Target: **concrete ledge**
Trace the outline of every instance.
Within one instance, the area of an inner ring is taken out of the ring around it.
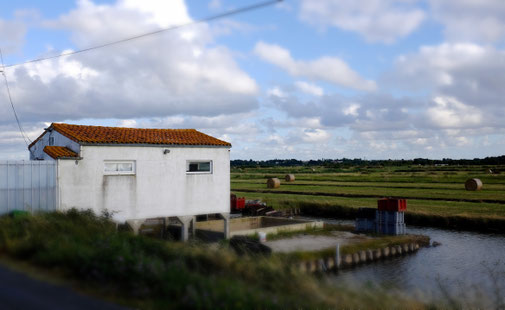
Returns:
[[[386,259],[389,257],[393,257],[402,255],[415,253],[420,247],[418,243],[409,243],[409,244],[386,247],[382,249],[376,249],[372,250],[370,249],[350,254],[343,254],[340,261],[337,262],[335,257],[328,257],[326,258],[308,261],[303,261],[296,264],[294,269],[298,269],[300,272],[307,273],[335,271],[339,269],[351,268],[361,264],[371,263],[375,261]],[[398,247],[402,247],[402,252],[397,251]]]
[[[262,216],[257,217],[249,217],[230,219],[230,236],[245,235],[251,235],[261,231],[267,233],[277,233],[281,231],[290,231],[303,230],[309,228],[323,228],[323,222],[321,222],[274,217]],[[223,220],[211,220],[213,221],[196,222],[196,229],[211,231],[222,231],[223,224]]]

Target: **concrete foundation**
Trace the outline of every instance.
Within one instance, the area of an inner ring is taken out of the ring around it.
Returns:
[[[133,231],[135,235],[138,235],[140,228],[145,221],[145,219],[138,219],[136,220],[127,220],[126,223]]]
[[[181,241],[188,241],[192,237],[196,236],[196,226],[197,228],[196,216],[178,216],[174,217],[167,217],[152,219],[137,219],[127,220],[125,223],[131,228],[135,235],[146,231],[145,225],[149,226],[149,221],[158,220],[163,227],[163,231],[167,232],[166,231],[169,226],[176,227],[180,226],[180,237]],[[211,221],[214,228],[214,222],[223,222],[222,230],[226,239],[230,237],[230,218],[229,213],[220,213],[219,216],[224,220]],[[152,229],[153,228],[147,228],[147,230]]]
[[[390,257],[398,256],[408,254],[415,253],[420,246],[416,243],[406,244],[407,252],[397,252],[393,250],[398,246],[385,247],[389,250],[383,252],[388,254],[383,256],[380,249],[360,251],[356,253],[341,255],[341,261],[340,263],[336,257],[328,257],[324,259],[319,259],[308,261],[304,261],[300,262],[295,265],[298,270],[302,272],[323,272],[341,269],[342,268],[347,268],[354,267],[361,264],[369,263]],[[369,257],[367,253],[373,254],[371,258]]]
[[[224,225],[223,230],[225,240],[230,238],[230,214],[228,213],[222,213],[220,214],[224,221]]]
[[[252,235],[258,232],[272,233],[276,233],[280,231],[291,231],[302,230],[308,228],[323,228],[323,222],[289,219],[285,218],[261,216],[229,219],[229,214],[221,215],[224,219],[224,228],[229,237],[240,235]],[[212,221],[198,222],[196,224],[196,229],[216,232],[218,231],[222,231],[223,224],[222,220],[210,220]]]
[[[193,221],[194,217],[195,216],[180,216],[176,218],[181,224],[181,241],[188,241],[189,239],[189,230],[191,226],[194,228],[194,225],[191,225]],[[192,235],[194,235],[194,231],[192,231]]]

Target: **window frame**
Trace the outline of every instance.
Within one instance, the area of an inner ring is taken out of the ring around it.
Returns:
[[[213,161],[211,160],[186,160],[186,174],[190,175],[197,174],[213,174]],[[194,164],[196,163],[200,164],[201,163],[209,163],[209,171],[189,171],[189,168],[190,164]]]
[[[136,175],[136,161],[134,160],[104,160],[103,163],[103,171],[104,175]],[[130,171],[107,171],[106,168],[106,164],[124,164],[127,163],[132,164],[132,170]]]

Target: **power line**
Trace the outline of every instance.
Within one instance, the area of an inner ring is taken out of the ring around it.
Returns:
[[[31,60],[15,64],[6,65],[2,67],[5,68],[13,67],[30,63],[38,62],[48,60],[65,56],[68,56],[77,54],[118,44],[134,40],[145,37],[180,28],[205,22],[207,22],[239,14],[258,9],[264,7],[272,5],[284,1],[282,0],[270,0],[268,1],[260,2],[255,4],[208,17],[189,22],[184,24],[173,26],[142,34],[103,44],[90,47],[83,49],[60,54],[52,56],[44,57]]]
[[[284,0],[270,0],[268,1],[260,2],[255,4],[208,17],[200,19],[183,24],[161,29],[154,31],[130,37],[115,41],[94,46],[83,49],[51,56],[34,59],[19,63],[7,65],[4,65],[3,56],[0,48],[0,58],[2,66],[0,69],[0,73],[4,76],[4,80],[8,95],[8,98],[20,132],[27,146],[29,145],[28,140],[31,144],[31,141],[26,134],[22,127],[13,102],[7,78],[5,72],[5,68],[15,67],[26,64],[44,61],[61,57],[73,55],[110,46],[123,43],[134,40],[172,30],[188,26],[211,21],[243,13],[282,2]]]
[[[16,111],[14,105],[11,94],[10,89],[7,78],[5,73],[5,69],[3,58],[3,54],[0,48],[0,59],[2,66],[2,70],[0,70],[4,78],[4,80],[7,91],[9,101],[15,117],[19,130],[24,141],[28,148],[29,145],[28,140],[31,144],[31,141],[26,134],[23,129],[20,122]]]

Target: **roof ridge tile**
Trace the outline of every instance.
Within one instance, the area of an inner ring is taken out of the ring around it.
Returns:
[[[231,147],[231,143],[218,139],[194,129],[176,129],[144,128],[112,127],[101,126],[79,125],[60,123],[52,123],[49,128],[54,130],[74,141],[79,143],[100,144],[158,144],[181,145],[198,145],[221,146]],[[29,147],[33,146],[45,133],[38,137]]]

